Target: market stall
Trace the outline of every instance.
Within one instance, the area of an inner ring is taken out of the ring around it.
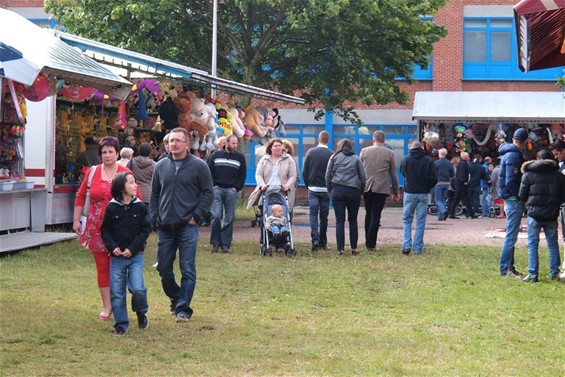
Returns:
[[[27,139],[26,135],[36,127],[45,127],[49,113],[43,112],[37,114],[30,108],[37,104],[41,107],[53,100],[54,94],[66,83],[85,85],[117,98],[125,98],[131,90],[132,84],[60,40],[47,30],[42,29],[15,13],[4,9],[0,9],[0,88],[0,234],[9,231],[30,229],[35,232],[44,230],[47,191],[42,183],[29,180],[25,158],[27,152],[42,148],[42,139]],[[41,160],[49,159],[49,153],[44,153]]]
[[[126,77],[134,83],[125,98],[117,98],[85,86],[66,85],[58,90],[57,94],[43,101],[29,104],[29,123],[34,125],[25,133],[25,141],[42,143],[25,154],[26,175],[41,183],[47,190],[47,224],[71,223],[75,193],[82,178],[81,169],[77,162],[77,157],[84,149],[85,137],[99,138],[108,135],[117,136],[123,146],[131,146],[134,150],[143,142],[151,142],[156,148],[167,131],[178,126],[187,128],[191,134],[191,148],[193,153],[205,156],[215,149],[217,138],[232,132],[241,138],[254,136],[266,126],[252,123],[251,117],[267,119],[258,112],[260,106],[249,108],[247,124],[250,130],[244,124],[245,109],[235,107],[238,96],[250,96],[255,99],[304,103],[302,99],[212,76],[203,71],[112,46],[99,42],[53,30],[55,36],[70,45],[80,49],[83,54]],[[210,98],[211,88],[223,93],[219,98]]]
[[[565,131],[565,98],[562,92],[416,92],[412,118],[418,120],[419,137],[429,155],[437,157],[437,151],[441,148],[447,148],[449,159],[463,151],[494,158],[498,156],[498,146],[504,141],[511,142],[512,135],[517,128],[526,128],[529,133],[529,141],[526,153],[526,158],[534,158],[537,151],[546,147],[555,140],[562,138]]]

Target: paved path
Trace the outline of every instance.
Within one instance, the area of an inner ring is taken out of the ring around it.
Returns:
[[[467,245],[503,246],[505,220],[489,218],[475,219],[467,219],[463,217],[459,220],[451,219],[439,222],[435,216],[428,215],[424,240],[426,244]],[[402,240],[402,208],[398,207],[384,208],[378,237],[377,244],[391,244],[400,245]],[[292,230],[294,241],[300,243],[310,243],[310,233],[308,213],[308,207],[296,207],[294,219],[292,225]],[[234,228],[234,240],[249,240],[259,242],[259,229],[251,227],[250,221],[236,221]],[[364,209],[360,209],[358,218],[359,234],[359,247],[364,244],[364,219],[365,213]],[[330,211],[328,237],[329,242],[335,244],[335,217],[332,209]],[[518,245],[526,245],[526,232],[525,234],[526,218],[522,222],[523,231],[519,236]],[[209,240],[210,228],[203,228],[200,233],[203,240]],[[346,239],[348,238],[346,229]]]

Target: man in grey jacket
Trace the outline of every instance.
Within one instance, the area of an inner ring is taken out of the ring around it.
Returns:
[[[155,168],[151,189],[150,204],[152,223],[158,230],[158,269],[164,291],[171,301],[171,310],[176,316],[176,323],[188,322],[194,311],[190,306],[196,284],[196,253],[198,237],[198,225],[204,223],[204,219],[212,204],[214,196],[211,173],[206,163],[200,159],[188,153],[188,132],[182,128],[176,128],[171,131],[169,141],[170,155],[158,162]],[[173,270],[173,265],[176,255],[177,247],[179,251],[179,264],[182,277],[180,287],[176,282]]]

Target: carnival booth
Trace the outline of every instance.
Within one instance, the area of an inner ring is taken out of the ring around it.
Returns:
[[[132,84],[60,40],[47,30],[42,29],[15,13],[4,9],[0,9],[0,87],[2,91],[0,98],[0,234],[20,230],[30,230],[34,232],[44,232],[48,191],[42,180],[30,179],[25,155],[42,151],[43,171],[45,171],[45,161],[50,159],[50,153],[45,148],[45,139],[27,138],[28,134],[33,134],[38,128],[43,132],[48,126],[51,113],[44,111],[38,113],[33,109],[36,103],[39,108],[49,108],[54,101],[55,93],[66,83],[88,86],[117,98],[125,98],[130,91]]]
[[[448,159],[464,151],[469,152],[471,156],[478,154],[484,157],[489,155],[495,162],[498,155],[498,147],[503,141],[511,142],[514,131],[519,128],[527,128],[529,135],[528,147],[525,153],[527,159],[534,159],[537,151],[548,147],[554,140],[561,139],[565,131],[565,98],[563,92],[416,92],[412,118],[418,120],[419,136],[429,156],[436,157],[439,149],[444,148],[448,149]]]
[[[84,55],[134,82],[126,95],[120,98],[110,95],[91,86],[66,84],[58,89],[55,95],[43,101],[29,104],[28,130],[25,134],[25,142],[32,143],[38,147],[26,150],[25,159],[26,176],[42,184],[47,190],[46,224],[59,224],[72,222],[75,194],[83,177],[82,168],[77,162],[78,155],[85,149],[85,138],[90,137],[97,139],[109,135],[117,137],[122,145],[136,150],[142,142],[152,143],[157,150],[166,132],[178,126],[186,128],[191,136],[191,152],[204,158],[217,148],[217,138],[233,133],[240,138],[252,138],[264,125],[264,121],[256,128],[251,128],[252,122],[244,122],[246,109],[249,114],[257,114],[256,107],[238,108],[233,102],[234,96],[241,95],[270,100],[303,103],[302,99],[212,76],[206,72],[84,38],[53,30],[54,35],[67,45],[80,49]],[[210,96],[211,89],[215,89],[225,94],[214,99]]]

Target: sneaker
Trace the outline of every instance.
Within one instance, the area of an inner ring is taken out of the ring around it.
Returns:
[[[153,264],[152,267],[156,269],[158,268],[158,262],[157,262]]]
[[[531,273],[526,276],[526,277],[522,279],[522,281],[527,282],[538,282],[538,275],[536,274],[531,274]]]
[[[289,234],[288,231],[284,230],[286,231],[282,231],[279,235],[280,239],[285,239],[288,235]]]
[[[411,251],[411,249],[402,249],[402,253],[405,255],[409,255]]]
[[[328,251],[332,249],[328,246],[324,244],[325,245],[319,245],[318,249],[321,250],[323,250]]]
[[[113,332],[112,331],[112,335],[117,336],[121,336],[125,334],[125,330],[120,326],[116,326]]]
[[[146,314],[137,313],[138,327],[141,329],[146,329],[148,326],[148,319],[146,315]]]
[[[550,275],[552,281],[553,280],[559,281],[565,279],[565,277],[561,278],[563,277],[561,276],[565,274],[558,275],[560,274],[555,274],[557,275]]]
[[[170,314],[175,315],[176,313],[176,309],[177,303],[175,302],[171,302],[170,307]]]
[[[522,278],[523,276],[523,274],[515,269],[515,267],[512,267],[508,269],[506,276],[511,277],[518,278]]]
[[[472,219],[480,219],[483,217],[480,215],[475,215],[470,218]]]
[[[368,252],[374,252],[376,251],[376,247],[368,247],[366,248]]]
[[[344,251],[342,250],[338,250],[338,255],[343,255]]]
[[[183,312],[180,312],[180,313],[176,315],[176,323],[185,323],[189,321],[190,317],[190,316]]]
[[[219,246],[217,245],[212,245],[212,247],[211,252],[213,253],[217,253],[219,250]]]
[[[225,247],[221,247],[221,252],[224,253],[229,253],[229,248]]]
[[[353,256],[354,255],[358,255],[359,253],[359,251],[355,249],[353,249],[351,251]]]

